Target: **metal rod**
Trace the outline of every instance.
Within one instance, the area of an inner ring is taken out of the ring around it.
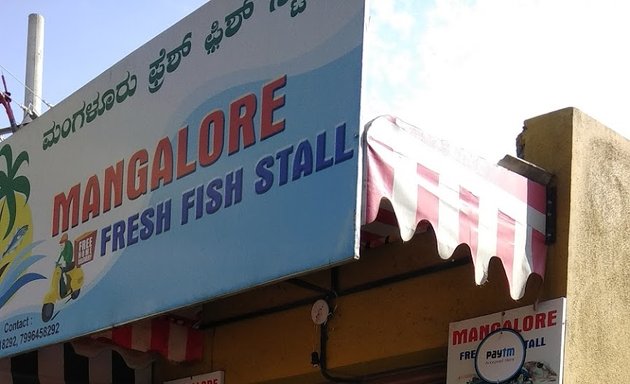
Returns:
[[[338,296],[344,296],[387,285],[430,274],[470,264],[470,259],[466,258],[462,258],[460,259],[455,259],[451,261],[447,261],[433,266],[427,267],[412,271],[391,276],[381,279],[362,284],[342,290],[338,291]]]
[[[418,277],[470,264],[471,260],[468,258],[462,258],[432,266],[423,268],[409,272],[388,277],[352,287],[336,292],[336,296],[340,297],[372,289]],[[316,296],[281,305],[226,318],[201,324],[199,329],[206,329],[253,318],[292,309],[311,304],[316,300],[330,298],[330,294],[334,291],[326,291],[326,294]]]
[[[236,322],[250,319],[266,315],[288,310],[311,304],[317,300],[326,297],[325,295],[319,295],[321,296],[311,297],[286,304],[263,309],[219,320],[200,324],[199,329],[208,329]]]
[[[322,287],[319,286],[300,279],[294,278],[286,280],[286,282],[296,286],[324,294],[328,294],[332,291],[330,289]]]

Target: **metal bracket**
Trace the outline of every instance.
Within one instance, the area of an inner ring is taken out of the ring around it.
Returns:
[[[549,245],[554,243],[556,239],[556,212],[557,190],[555,184],[555,176],[538,166],[522,159],[517,158],[507,155],[498,162],[498,165],[540,184],[546,187],[546,210],[545,214],[546,218],[545,244]]]
[[[555,243],[556,239],[556,221],[557,217],[556,212],[557,192],[557,188],[553,185],[547,185],[546,190],[546,223],[545,244],[548,245]]]

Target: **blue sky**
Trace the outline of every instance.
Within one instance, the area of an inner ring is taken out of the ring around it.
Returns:
[[[111,66],[206,2],[202,0],[135,0],[126,2],[85,0],[3,0],[0,9],[0,13],[5,33],[0,51],[0,63],[6,70],[0,68],[4,74],[14,101],[23,104],[23,87],[19,82],[24,82],[28,17],[29,13],[40,13],[45,19],[43,90],[43,99],[52,104],[56,104]],[[18,123],[22,121],[22,112],[14,102],[13,107]],[[0,115],[0,126],[8,127],[8,121],[2,108]],[[14,74],[17,80],[8,73]]]
[[[364,106],[369,115],[392,114],[491,160],[497,160],[505,154],[514,152],[514,141],[525,119],[569,106],[577,107],[624,135],[630,135],[630,116],[627,112],[630,86],[630,53],[628,41],[630,25],[625,19],[630,7],[626,2],[611,0],[371,0],[373,8],[368,35],[370,43],[365,71],[371,82],[369,104]],[[204,0],[136,0],[123,3],[87,0],[15,0],[3,2],[1,11],[5,36],[0,54],[0,64],[23,82],[24,74],[28,13],[37,12],[45,17],[45,38],[43,98],[51,104],[56,104],[109,67],[204,3]],[[15,101],[23,103],[22,86],[3,69]],[[0,110],[0,127],[9,126],[4,114]],[[22,113],[14,102],[17,121],[21,121]]]

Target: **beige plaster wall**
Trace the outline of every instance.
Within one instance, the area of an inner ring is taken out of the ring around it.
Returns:
[[[609,383],[626,382],[628,373],[625,366],[630,359],[630,243],[630,142],[577,109],[567,109],[526,121],[521,139],[524,143],[525,157],[557,174],[559,213],[559,242],[555,247],[567,245],[566,273],[567,305],[567,329],[565,349],[564,383]],[[546,281],[546,288],[563,283]],[[553,260],[554,256],[550,255],[551,263],[563,261]]]

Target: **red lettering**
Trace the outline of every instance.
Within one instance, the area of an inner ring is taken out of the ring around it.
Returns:
[[[287,77],[285,75],[275,80],[270,82],[263,87],[262,92],[261,130],[261,140],[264,140],[284,130],[285,128],[285,119],[274,121],[273,116],[274,111],[284,106],[285,104],[285,95],[283,94],[275,98],[274,97],[275,92],[286,85]]]
[[[90,219],[90,214],[93,218],[98,216],[100,212],[100,189],[99,180],[95,174],[88,179],[85,190],[83,198],[82,209],[82,223],[84,223]]]
[[[219,110],[215,110],[205,116],[200,125],[198,156],[200,165],[204,167],[210,166],[219,159],[223,151],[225,119],[223,111]],[[212,146],[210,143],[210,129],[212,129]],[[212,150],[210,153],[210,146]]]
[[[497,322],[496,322],[491,325],[491,332],[493,332],[498,329],[501,328],[501,324]]]
[[[244,96],[236,100],[230,104],[228,155],[234,154],[240,150],[240,137],[242,132],[243,142],[243,149],[255,144],[254,119],[257,101],[255,94],[251,93]]]
[[[523,320],[523,331],[530,331],[534,326],[534,317],[530,315],[527,315]]]
[[[226,119],[227,111],[217,109],[207,114],[199,124],[198,149],[197,158],[189,158],[188,126],[181,127],[177,133],[177,145],[175,149],[170,137],[161,138],[156,146],[151,159],[146,149],[140,149],[131,155],[129,160],[123,159],[105,169],[103,181],[93,174],[87,180],[84,191],[79,183],[66,192],[54,196],[52,232],[54,236],[79,224],[79,219],[84,223],[100,215],[122,205],[124,195],[129,200],[134,200],[147,193],[173,182],[173,177],[179,179],[195,172],[198,161],[202,167],[208,167],[219,160],[226,145],[229,156],[256,143],[256,134],[260,134],[260,140],[264,140],[286,130],[286,120],[278,115],[278,111],[286,105],[286,95],[287,75],[283,75],[264,84],[259,93],[249,93],[232,101],[229,106],[229,123]],[[261,99],[260,126],[256,127],[254,122],[258,107],[258,94]]]
[[[79,224],[79,210],[80,188],[80,184],[75,184],[70,190],[67,197],[63,192],[54,197],[53,210],[52,237],[59,234],[59,222],[61,219],[61,230],[64,232],[68,230],[71,221],[73,228]]]
[[[479,340],[479,334],[477,328],[471,328],[469,332],[469,342],[474,342]]]
[[[460,331],[454,331],[452,335],[452,345],[457,345],[463,343],[467,343],[468,341],[468,333],[467,329],[464,329]]]
[[[177,180],[195,171],[196,167],[196,162],[194,161],[187,163],[188,145],[188,126],[185,126],[178,131],[177,148]]]
[[[111,208],[111,204],[112,190],[114,195],[114,207],[122,206],[123,187],[122,189],[123,177],[123,171],[124,161],[122,160],[116,163],[116,168],[110,166],[105,171],[104,180],[104,191],[103,212],[108,212]]]
[[[130,200],[134,200],[147,192],[147,184],[148,172],[146,164],[148,163],[148,153],[146,150],[142,149],[133,154],[128,165],[127,184],[127,195]]]
[[[535,321],[536,323],[535,328],[537,329],[544,328],[545,326],[546,314],[544,313],[539,313],[535,315],[536,319]]]
[[[522,331],[521,330],[519,326],[519,319],[517,318],[512,321],[514,321],[513,326],[513,330],[517,331],[518,332]]]
[[[490,332],[490,328],[489,324],[487,324],[480,327],[479,328],[479,339],[482,339],[486,337]]]
[[[554,311],[549,311],[547,317],[547,326],[550,327],[554,326],[556,325],[557,311],[558,310],[552,310]]]
[[[151,170],[151,189],[152,191],[160,187],[160,181],[162,181],[162,185],[166,185],[172,182],[173,172],[173,153],[171,144],[169,138],[165,137],[159,141],[154,154]]]

